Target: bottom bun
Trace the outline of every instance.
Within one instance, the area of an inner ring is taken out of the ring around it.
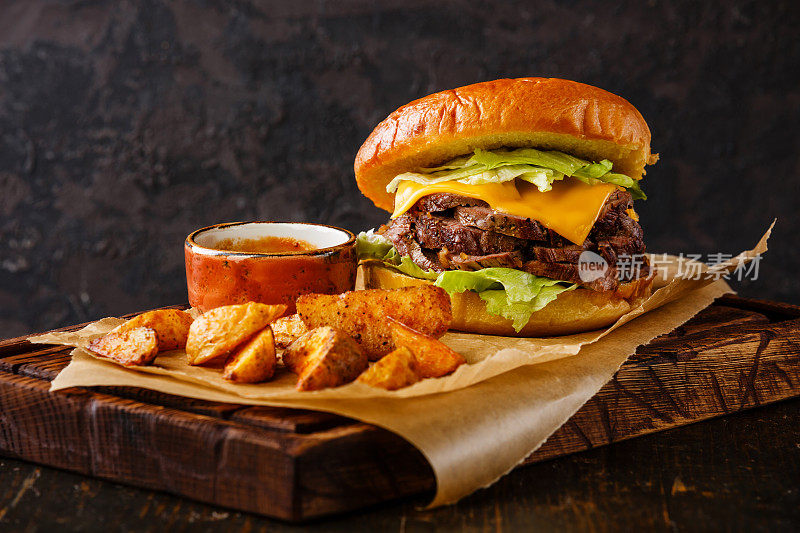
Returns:
[[[542,309],[533,313],[529,321],[519,332],[515,331],[510,320],[487,312],[485,303],[476,292],[468,291],[451,295],[453,319],[450,329],[474,333],[521,337],[534,337],[564,335],[594,330],[609,326],[622,316],[637,307],[650,296],[653,278],[649,277],[622,284],[617,291],[600,292],[582,288],[561,293],[557,298]],[[361,264],[364,287],[389,289],[431,284],[429,281],[411,277],[376,262],[366,262]]]

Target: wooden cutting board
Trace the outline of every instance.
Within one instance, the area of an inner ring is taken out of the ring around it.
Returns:
[[[217,505],[297,521],[353,509],[404,496],[434,491],[434,475],[419,451],[398,436],[373,426],[330,414],[299,410],[226,404],[183,398],[137,388],[79,388],[49,393],[49,382],[69,361],[70,348],[33,345],[21,338],[0,342],[0,454],[124,483],[169,492]],[[640,348],[605,386],[524,463],[532,463],[800,395],[800,306],[724,296],[678,329]]]

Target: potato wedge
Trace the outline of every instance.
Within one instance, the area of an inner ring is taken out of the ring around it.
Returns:
[[[238,346],[284,313],[286,309],[286,305],[270,305],[252,302],[244,304],[224,306],[210,310],[196,319],[190,327],[186,347],[189,363],[193,365],[200,365],[230,353]]]
[[[308,332],[308,328],[297,313],[289,316],[282,317],[278,319],[271,324],[275,339],[275,343],[277,347],[284,349],[301,336]]]
[[[268,380],[273,376],[277,362],[273,332],[268,325],[264,330],[254,335],[250,340],[246,341],[231,354],[224,367],[222,377],[227,380],[239,383],[256,383]]]
[[[123,332],[139,327],[145,327],[153,329],[156,333],[159,352],[185,348],[190,326],[194,319],[184,311],[176,309],[160,309],[143,313],[131,319],[111,331],[116,332]]]
[[[383,388],[387,390],[395,390],[406,387],[415,383],[421,379],[416,358],[411,350],[404,346],[400,346],[373,364],[358,377],[358,381],[374,387]]]
[[[356,379],[368,366],[367,358],[355,341],[345,333],[332,327],[321,327],[310,331],[293,342],[283,354],[283,362],[289,370],[298,375],[297,390],[308,391],[340,386]]]
[[[110,332],[104,336],[91,341],[87,347],[90,351],[113,360],[125,366],[138,366],[150,364],[155,358],[158,352],[157,336],[154,329],[143,327],[139,327],[119,332]]]
[[[392,317],[414,328],[427,335],[438,337],[446,332],[452,320],[452,315],[449,297],[445,291],[432,285],[397,289],[374,289],[348,292],[338,295],[307,294],[299,297],[296,302],[298,313],[308,328],[327,326],[338,328],[351,336],[367,354],[370,360],[377,360],[394,349],[390,330],[385,317]]]
[[[390,317],[388,319],[390,326],[392,338],[395,345],[408,347],[415,354],[418,364],[418,371],[421,378],[440,377],[452,373],[457,367],[466,362],[462,356],[431,336],[426,335]]]

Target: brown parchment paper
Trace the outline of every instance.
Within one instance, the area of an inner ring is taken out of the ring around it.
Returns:
[[[724,279],[714,279],[764,252],[772,226],[755,247],[725,263],[708,268],[703,279],[676,279],[677,259],[666,265],[666,281],[646,302],[605,330],[545,339],[521,339],[448,332],[441,340],[464,355],[469,363],[445,378],[427,380],[394,393],[354,383],[338,388],[312,392],[294,391],[295,376],[284,372],[268,384],[238,385],[223,381],[218,370],[188,366],[184,351],[175,351],[159,355],[154,365],[133,370],[93,356],[84,349],[87,343],[124,321],[114,318],[103,319],[75,332],[54,333],[33,337],[30,342],[76,346],[70,363],[51,384],[51,391],[76,386],[136,386],[184,396],[224,402],[304,408],[336,413],[380,426],[401,435],[419,449],[430,462],[437,479],[437,493],[430,506],[451,503],[481,487],[488,486],[534,451],[611,378],[618,368],[638,346],[674,329],[711,303],[717,296],[732,292]]]

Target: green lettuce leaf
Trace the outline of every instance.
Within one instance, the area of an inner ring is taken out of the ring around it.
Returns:
[[[572,176],[588,184],[594,184],[600,181],[617,185],[625,188],[631,193],[633,200],[640,199],[646,200],[647,197],[640,187],[637,181],[623,174],[608,172],[597,178],[591,176],[587,173],[580,172]]]
[[[387,186],[387,192],[394,193],[401,181],[412,181],[427,185],[449,181],[472,185],[491,183],[501,183],[518,178],[530,182],[543,192],[551,190],[554,181],[563,179],[567,176],[576,178],[588,184],[595,184],[599,182],[611,183],[630,190],[634,199],[647,199],[637,181],[625,175],[611,172],[612,164],[608,159],[594,163],[557,151],[546,151],[529,148],[522,149],[485,151],[477,148],[472,156],[458,158],[438,167],[424,168],[417,172],[406,172],[395,177]]]
[[[357,235],[356,244],[356,250],[359,260],[372,259],[382,261],[393,252],[397,253],[392,243],[387,239],[381,235],[375,234],[373,228],[366,232],[361,232]]]
[[[512,269],[495,267],[472,271],[447,271],[440,274],[434,284],[444,289],[451,294],[471,290],[477,292],[486,303],[488,312],[511,320],[516,331],[520,331],[528,321],[532,313],[543,308],[563,292],[576,289],[577,285],[567,285],[563,282],[533,275],[523,271]]]
[[[543,308],[563,292],[575,289],[578,285],[572,285],[559,281],[533,275],[520,270],[495,267],[472,271],[448,271],[440,273],[424,270],[412,262],[409,257],[400,255],[388,239],[371,231],[358,234],[356,248],[359,260],[376,260],[403,273],[417,278],[430,280],[450,294],[460,293],[469,290],[476,292],[486,302],[487,312],[510,319],[514,328],[518,331],[528,322],[532,313]]]
[[[641,199],[646,200],[647,198],[646,194],[642,190],[639,185],[639,182],[623,174],[613,173],[610,172],[603,176],[602,180],[608,183],[612,183],[623,187],[629,190],[634,200]]]
[[[534,165],[552,169],[562,174],[570,176],[590,163],[573,156],[557,151],[542,151],[530,148],[524,149],[485,151],[477,148],[469,161],[485,165],[489,168],[497,168],[507,165],[521,164]]]
[[[398,185],[403,181],[411,181],[426,185],[449,181],[455,181],[469,185],[481,185],[489,183],[502,183],[518,178],[533,183],[542,190],[550,190],[552,182],[558,179],[563,179],[564,176],[550,169],[527,165],[510,165],[495,169],[489,170],[480,165],[474,165],[465,168],[442,171],[431,174],[408,172],[398,175],[387,185],[387,191],[391,193],[396,192]]]
[[[607,160],[602,160],[602,161],[584,166],[573,173],[572,176],[578,178],[595,179],[599,179],[611,171],[612,167],[612,163]]]
[[[426,271],[417,265],[407,256],[401,256],[389,240],[382,236],[374,233],[374,229],[367,232],[362,232],[357,236],[356,245],[357,256],[359,260],[373,260],[380,261],[393,268],[403,273],[416,278],[431,280],[436,280],[440,273],[432,271]]]

